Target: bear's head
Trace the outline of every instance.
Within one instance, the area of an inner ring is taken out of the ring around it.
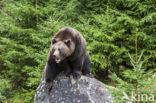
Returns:
[[[71,40],[73,39],[69,39],[62,41],[63,40],[59,40],[61,41],[54,39],[52,41],[52,58],[56,61],[54,62],[59,63],[68,57],[74,52],[75,48],[75,43]]]
[[[73,40],[72,39],[62,40],[58,40],[54,38],[52,41],[51,56],[52,54],[53,61],[54,59],[56,63],[59,63],[68,57],[74,52],[75,48],[75,44]]]
[[[67,27],[62,29],[57,33],[56,34],[52,40],[50,54],[50,59],[51,57],[54,61],[55,60],[56,63],[59,63],[64,60],[68,57],[72,55],[74,52],[76,48],[78,48],[81,43],[82,38],[79,32],[74,29],[70,28],[71,27]]]

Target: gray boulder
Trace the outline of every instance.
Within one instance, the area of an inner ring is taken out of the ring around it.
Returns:
[[[45,82],[44,74],[39,85],[36,92],[35,99],[35,103],[111,103],[113,102],[112,97],[110,93],[105,87],[105,85],[101,82],[97,80],[94,78],[90,78],[85,76],[81,76],[81,78],[77,80],[73,79],[72,76],[68,77],[67,77],[62,73],[60,73],[53,82],[52,84],[52,88],[50,89],[51,90],[47,89],[47,85]]]

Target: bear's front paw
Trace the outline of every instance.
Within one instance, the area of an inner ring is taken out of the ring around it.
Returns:
[[[77,73],[74,73],[72,74],[74,79],[80,79],[81,75]]]
[[[92,73],[86,73],[88,74],[83,74],[86,76],[91,78],[95,78],[94,77]]]
[[[71,74],[72,73],[71,70],[68,69],[64,72],[67,77],[69,77]]]
[[[70,78],[71,72],[65,72],[65,74],[68,78],[69,76]]]
[[[48,91],[50,91],[52,87],[52,82],[46,82],[45,87]]]

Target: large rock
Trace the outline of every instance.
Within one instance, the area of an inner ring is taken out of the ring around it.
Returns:
[[[62,73],[60,74],[59,74],[55,80],[54,79],[53,85],[51,90],[47,89],[47,85],[45,82],[44,75],[42,78],[40,84],[37,89],[37,91],[35,97],[35,103],[113,103],[112,98],[109,91],[105,88],[105,85],[101,82],[93,78],[90,78],[85,76],[81,76],[81,78],[77,80],[73,79],[72,76],[68,77],[67,77]]]

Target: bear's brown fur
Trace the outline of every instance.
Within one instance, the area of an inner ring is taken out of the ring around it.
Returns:
[[[45,70],[46,70],[46,81],[51,82],[49,81],[53,81],[53,80],[57,75],[59,73],[62,71],[65,71],[65,73],[68,77],[72,72],[74,78],[79,78],[81,73],[81,72],[85,75],[91,76],[92,78],[91,69],[91,61],[89,55],[86,51],[86,42],[82,35],[76,30],[72,28],[68,27],[64,27],[66,28],[61,29],[54,37],[51,44],[52,44],[50,49],[49,53]]]

